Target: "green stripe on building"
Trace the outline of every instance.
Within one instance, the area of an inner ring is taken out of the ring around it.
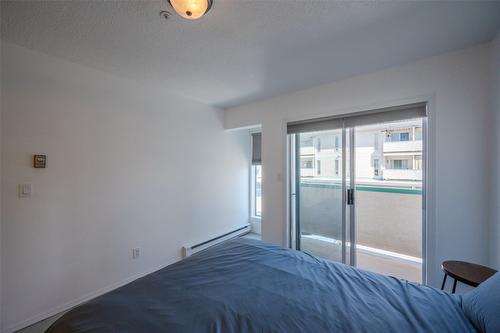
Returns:
[[[368,186],[356,186],[355,189],[359,191],[383,192],[388,193],[410,194],[415,195],[421,195],[423,190],[419,189],[399,188],[395,187]],[[341,185],[335,184],[329,184],[307,183],[301,183],[301,187],[322,188],[342,189]]]

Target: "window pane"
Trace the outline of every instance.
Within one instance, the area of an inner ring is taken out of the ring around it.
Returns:
[[[254,166],[254,181],[255,181],[254,185],[255,191],[254,204],[255,210],[254,215],[260,217],[262,213],[262,169],[261,165],[256,165],[258,166]]]

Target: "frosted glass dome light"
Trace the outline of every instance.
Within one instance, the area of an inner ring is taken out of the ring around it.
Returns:
[[[169,3],[178,14],[185,19],[194,20],[201,18],[203,15],[209,11],[212,5],[213,0],[169,0]]]

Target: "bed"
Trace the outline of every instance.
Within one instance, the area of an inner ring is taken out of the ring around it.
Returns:
[[[96,298],[67,312],[48,329],[47,333],[79,332],[309,332],[476,332],[475,328],[462,309],[462,297],[433,288],[361,270],[345,265],[324,260],[296,251],[250,239],[238,238],[213,247]]]

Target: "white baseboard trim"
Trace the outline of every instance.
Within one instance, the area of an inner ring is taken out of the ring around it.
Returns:
[[[46,319],[68,310],[94,298],[95,298],[129,283],[137,279],[147,275],[165,267],[178,261],[182,258],[178,257],[169,259],[167,262],[141,273],[132,276],[87,294],[74,300],[53,308],[52,309],[33,316],[27,319],[1,329],[1,333],[12,333],[16,331],[27,327]]]
[[[216,235],[206,240],[196,243],[182,246],[182,257],[185,258],[190,256],[196,253],[204,250],[208,248],[233,238],[239,237],[251,231],[251,228],[249,224],[244,225],[239,227],[225,233]]]

